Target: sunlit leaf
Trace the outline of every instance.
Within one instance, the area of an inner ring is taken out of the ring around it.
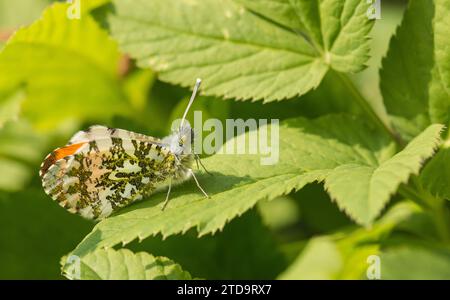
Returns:
[[[237,2],[226,0],[180,1],[175,0],[133,1],[114,1],[114,14],[109,17],[109,25],[113,36],[119,43],[122,49],[136,59],[141,67],[150,67],[159,72],[159,77],[168,82],[191,87],[194,78],[200,77],[204,79],[203,90],[204,94],[241,99],[263,99],[267,102],[301,95],[318,86],[327,71],[330,67],[342,72],[355,72],[362,69],[368,57],[368,40],[367,35],[373,23],[365,16],[368,6],[365,2],[354,0],[321,2],[320,7],[314,7],[311,1],[269,2],[276,7],[281,7],[283,11],[269,12],[268,8],[262,9],[261,3],[245,4],[266,16],[270,15],[274,19],[290,25],[301,21],[308,25],[319,22],[319,16],[309,12],[315,9],[319,10],[323,17],[325,36],[316,37],[317,29],[308,26],[303,34],[279,26],[249,11]],[[288,20],[292,16],[296,17],[298,22]],[[311,39],[317,43],[311,45]]]

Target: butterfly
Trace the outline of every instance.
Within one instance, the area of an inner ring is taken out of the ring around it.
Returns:
[[[170,135],[161,139],[125,130],[96,125],[75,134],[66,145],[53,151],[44,159],[39,172],[45,192],[70,212],[79,214],[88,219],[100,220],[107,217],[116,210],[151,194],[157,190],[167,188],[166,199],[162,207],[163,211],[167,205],[172,185],[185,181],[192,177],[202,193],[208,198],[208,195],[200,185],[192,169],[194,161],[201,164],[198,154],[194,153],[192,147],[194,143],[194,133],[186,119],[187,114],[196,96],[202,80],[197,79],[193,92],[183,116],[179,127]]]

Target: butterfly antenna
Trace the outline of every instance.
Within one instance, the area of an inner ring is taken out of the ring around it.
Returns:
[[[188,112],[192,104],[196,97],[197,93],[202,81],[200,78],[198,78],[194,87],[193,92],[190,99],[185,111],[182,118],[180,125],[180,129],[183,128],[184,123]]]

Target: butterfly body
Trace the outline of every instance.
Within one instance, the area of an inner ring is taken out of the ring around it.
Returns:
[[[77,133],[65,147],[57,149],[47,156],[42,165],[40,174],[45,192],[70,212],[77,213],[88,219],[101,219],[108,216],[117,209],[125,206],[173,183],[177,183],[187,180],[191,174],[191,169],[194,159],[190,144],[182,142],[190,137],[183,134],[191,133],[191,128],[187,126],[162,140],[128,131],[100,126],[93,126],[87,130]]]

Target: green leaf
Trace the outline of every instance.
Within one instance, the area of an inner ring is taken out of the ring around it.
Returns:
[[[450,55],[448,50],[448,46],[450,43],[450,25],[448,17],[450,13],[450,2],[446,0],[438,0],[434,2],[435,7],[434,26],[434,47],[435,65],[432,71],[432,80],[429,87],[430,99],[430,115],[433,122],[439,123],[450,124]]]
[[[358,222],[367,225],[377,216],[393,194],[395,193],[401,183],[407,183],[409,177],[413,174],[417,175],[422,166],[424,160],[432,156],[440,141],[440,133],[443,129],[443,125],[432,125],[408,144],[405,149],[385,161],[381,161],[376,165],[372,165],[356,163],[351,163],[337,167],[326,179],[325,186],[333,198],[335,198],[339,206],[343,209]]]
[[[450,12],[450,2],[446,0],[435,0],[435,18],[434,22],[435,38],[435,50],[436,60],[441,77],[447,91],[449,90],[450,86],[450,53],[446,50],[448,46],[449,42],[450,20],[449,22],[448,16]]]
[[[342,267],[342,258],[336,245],[329,237],[318,237],[320,238],[315,238],[310,241],[303,251],[301,256],[290,266],[290,268],[280,275],[279,279],[294,279],[299,280],[303,279],[314,280],[322,280],[335,278]]]
[[[309,280],[318,279],[363,279],[368,266],[367,259],[370,255],[379,255],[379,247],[378,242],[390,234],[393,229],[400,223],[412,217],[418,210],[416,205],[409,203],[401,203],[394,206],[379,220],[369,229],[349,229],[330,235],[312,238],[294,261],[284,272],[279,275],[279,279],[305,279]]]
[[[450,253],[447,249],[415,247],[402,247],[386,250],[386,252],[381,255],[381,279],[398,280],[446,280],[450,279]]]
[[[299,30],[303,29],[303,26],[301,22],[293,8],[288,0],[234,0],[234,2],[239,3],[243,5],[251,11],[261,15],[278,23],[288,28]]]
[[[380,86],[388,113],[394,116],[393,120],[395,125],[401,130],[402,124],[397,119],[404,120],[402,119],[411,120],[420,130],[425,128],[429,124],[428,109],[428,86],[431,76],[430,71],[433,65],[433,46],[432,23],[434,11],[432,1],[422,0],[410,1],[402,22],[395,35],[391,40],[389,49],[387,55],[383,60],[380,75]]]
[[[150,67],[159,72],[159,78],[165,81],[190,87],[196,77],[204,78],[203,91],[206,95],[222,96],[226,98],[247,99],[262,99],[266,102],[288,98],[303,94],[318,86],[330,66],[338,71],[352,72],[361,70],[367,58],[368,49],[367,34],[373,23],[366,16],[367,3],[360,1],[351,0],[343,1],[327,1],[320,7],[326,32],[318,49],[311,44],[309,34],[314,34],[313,30],[300,34],[273,23],[249,11],[237,3],[230,0],[181,1],[176,0],[128,1],[115,1],[114,15],[109,17],[109,24],[113,36],[119,43],[122,49],[136,59],[140,67]],[[282,10],[270,15],[272,19],[286,23],[289,16],[296,14],[308,21],[315,22],[317,16],[302,15],[301,5],[309,5],[302,1],[296,1],[289,12],[288,2],[272,1],[273,8],[282,6]],[[262,9],[261,3],[249,4],[266,17],[270,14],[266,8]]]
[[[369,41],[368,34],[372,28],[373,22],[367,17],[367,13],[369,6],[365,2],[357,0],[336,1],[330,0],[317,1],[301,0],[289,0],[296,14],[306,28],[306,32],[317,47],[322,50],[325,61],[335,70],[343,72],[356,72],[361,71],[364,67],[366,62],[369,58]]]
[[[166,211],[161,211],[161,203],[165,198],[165,193],[155,194],[148,200],[131,206],[97,224],[93,230],[75,249],[74,254],[81,256],[96,248],[111,247],[119,243],[127,244],[137,238],[141,240],[159,233],[164,237],[185,232],[191,228],[195,227],[200,236],[221,230],[226,223],[253,207],[260,200],[270,200],[298,189],[311,182],[325,180],[325,184],[338,205],[359,223],[368,224],[376,217],[399,185],[407,180],[410,174],[418,172],[423,159],[432,154],[442,127],[438,125],[432,126],[414,141],[402,152],[394,156],[394,145],[388,142],[386,137],[372,130],[359,120],[343,116],[328,116],[314,120],[309,120],[301,118],[287,121],[279,128],[279,161],[274,165],[261,165],[260,155],[239,155],[235,154],[215,155],[204,160],[205,167],[215,176],[200,173],[197,178],[212,198],[205,199],[191,181],[171,191],[171,201]],[[228,144],[234,143],[238,140],[252,140],[259,135],[259,131],[253,131],[246,135],[230,140]],[[361,169],[370,170],[370,174],[363,178],[359,177]],[[270,126],[267,130],[269,141],[276,128]],[[392,174],[391,168],[399,168],[398,175]],[[370,176],[373,176],[374,186],[369,185]],[[348,181],[338,176],[342,174],[352,180]],[[390,182],[384,182],[383,175],[388,177]],[[382,191],[374,190],[373,187],[383,187]]]
[[[181,269],[181,267],[165,257],[156,257],[144,252],[134,253],[127,249],[113,250],[114,249],[103,250],[99,249],[80,259],[72,256],[68,257],[63,267],[63,275],[70,279],[95,280],[159,280],[163,279],[180,280],[192,279],[189,273]]]
[[[129,74],[124,82],[124,91],[128,98],[130,103],[136,111],[140,111],[145,110],[147,105],[148,99],[148,95],[154,83],[155,79],[155,74],[150,70],[138,70],[130,74]]]
[[[124,111],[125,105],[116,70],[118,64],[119,56],[115,43],[109,39],[106,33],[102,31],[89,15],[84,13],[80,19],[70,19],[66,17],[68,5],[64,4],[55,4],[45,11],[41,19],[29,26],[18,31],[8,42],[5,48],[0,53],[0,91],[15,84],[25,83],[26,93],[26,100],[22,103],[23,114],[38,127],[48,129],[66,120],[105,118],[119,112]]]
[[[448,199],[450,200],[450,184],[449,186],[450,178],[450,148],[446,147],[440,150],[427,164],[424,169],[421,173],[420,177],[423,184],[425,188],[435,196],[438,197]]]
[[[110,217],[100,222],[93,230],[77,247],[73,253],[82,256],[93,249],[106,247],[120,243],[125,244],[137,238],[141,240],[153,235],[161,233],[164,238],[168,236],[185,232],[195,226],[200,236],[222,230],[226,223],[253,207],[261,199],[272,199],[280,195],[285,194],[295,188],[300,188],[307,183],[316,180],[317,175],[312,172],[303,174],[283,174],[276,176],[269,176],[260,180],[227,174],[214,173],[214,177],[198,176],[210,195],[212,195],[211,199],[204,199],[195,189],[189,188],[185,185],[180,189],[171,193],[170,207],[161,212],[161,203],[166,195],[156,194],[147,201],[131,206],[122,214]],[[206,167],[211,166],[211,159],[205,159]],[[245,169],[239,166],[239,172],[245,173]],[[237,163],[222,160],[223,164]],[[243,166],[248,166],[243,158]],[[215,160],[216,165],[220,160]]]
[[[411,138],[431,123],[437,123],[450,124],[450,80],[448,75],[450,72],[448,52],[444,50],[449,43],[448,24],[449,3],[445,0],[432,1],[422,0],[409,2],[404,18],[394,37],[392,38],[387,56],[383,61],[383,67],[380,73],[381,80],[380,85],[388,113],[392,116],[393,123],[406,138]]]

